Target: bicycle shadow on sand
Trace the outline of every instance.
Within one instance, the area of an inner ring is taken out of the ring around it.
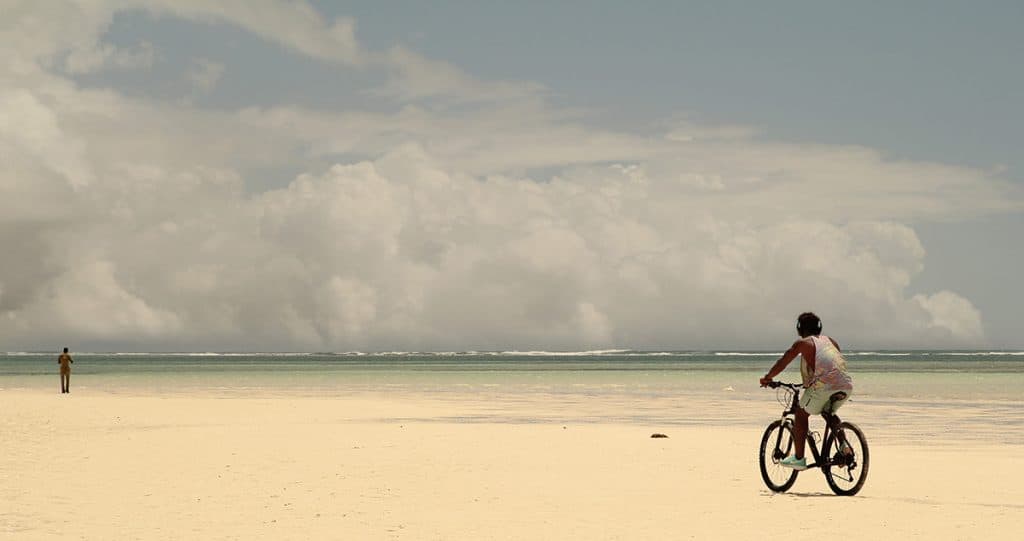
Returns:
[[[766,490],[761,490],[761,495],[771,497],[808,498],[844,498],[909,503],[909,504],[935,506],[951,505],[1024,510],[1024,504],[980,502],[946,501],[907,497],[896,497],[876,496],[869,494],[860,494],[852,496],[839,496],[829,492],[808,492],[804,493],[794,492],[777,493]]]
[[[785,492],[779,493],[768,490],[761,490],[761,496],[776,497],[812,498],[827,497],[833,498],[837,497],[834,493],[828,492],[809,492],[805,493],[793,492]],[[860,496],[853,496],[854,499]]]

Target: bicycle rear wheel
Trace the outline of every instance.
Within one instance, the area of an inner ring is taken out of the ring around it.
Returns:
[[[854,423],[840,422],[841,434],[831,434],[823,447],[823,458],[829,462],[824,469],[826,481],[836,495],[851,496],[860,491],[866,480],[869,468],[869,453],[868,444],[863,432]]]
[[[781,460],[791,454],[794,444],[790,425],[777,420],[767,427],[762,438],[759,450],[760,471],[763,479],[768,488],[775,492],[783,492],[789,489],[795,482],[798,472],[794,469],[785,467],[780,464]]]

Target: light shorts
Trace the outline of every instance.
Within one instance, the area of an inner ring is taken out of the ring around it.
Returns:
[[[852,390],[837,390],[808,388],[804,390],[800,398],[800,406],[809,414],[814,415],[822,413],[823,409],[827,406],[832,395],[837,392],[845,392],[848,397],[834,403],[831,413],[833,413],[841,407],[849,398],[852,394]]]

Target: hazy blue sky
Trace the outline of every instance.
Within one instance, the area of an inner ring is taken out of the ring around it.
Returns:
[[[673,112],[686,112],[703,121],[755,125],[767,136],[789,140],[873,146],[894,157],[946,161],[986,167],[1004,164],[1019,172],[1024,162],[1019,150],[1024,120],[1024,108],[1019,106],[1024,75],[1018,64],[1024,52],[1020,29],[1024,8],[1020,2],[729,2],[644,2],[636,3],[585,1],[547,2],[371,2],[316,2],[325,14],[355,16],[358,36],[376,48],[404,42],[430,57],[443,58],[483,78],[539,81],[549,88],[555,102],[594,108],[628,127],[640,127]]]
[[[1024,232],[1023,39],[1024,7],[1017,2],[638,2],[221,2],[141,0],[120,2],[12,3],[0,24],[0,43],[13,52],[0,67],[0,152],[9,157],[1,167],[0,310],[9,323],[0,333],[0,350],[39,348],[70,338],[86,348],[203,349],[772,348],[789,340],[796,312],[817,309],[837,335],[857,347],[1023,348],[1018,272],[1024,260],[1018,237]]]

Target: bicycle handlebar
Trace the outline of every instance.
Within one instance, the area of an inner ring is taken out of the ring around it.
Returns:
[[[767,384],[767,387],[774,389],[780,387],[786,387],[792,390],[797,390],[803,387],[801,384],[788,383],[784,382],[772,381]]]

